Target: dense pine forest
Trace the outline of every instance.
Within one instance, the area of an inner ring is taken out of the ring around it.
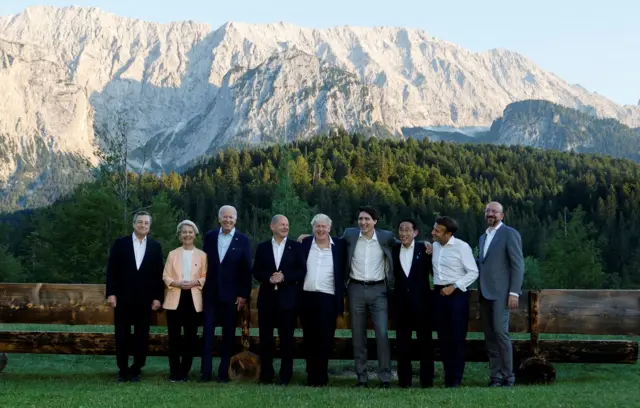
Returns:
[[[175,225],[185,217],[194,221],[202,231],[215,227],[218,207],[232,203],[239,211],[238,228],[251,236],[254,244],[270,236],[268,224],[272,213],[281,212],[290,217],[292,237],[310,230],[309,221],[315,212],[326,212],[333,220],[333,234],[341,234],[344,228],[356,225],[357,207],[366,203],[377,207],[382,215],[377,227],[395,230],[399,219],[412,216],[419,223],[420,237],[429,237],[435,216],[445,214],[455,217],[461,226],[457,236],[467,241],[475,248],[484,229],[483,208],[489,200],[498,200],[505,205],[505,222],[521,231],[526,259],[526,284],[527,288],[640,288],[640,166],[632,161],[601,156],[538,150],[530,148],[406,140],[382,140],[339,132],[331,136],[320,136],[307,141],[255,149],[228,149],[180,174],[128,173],[125,181],[115,165],[96,170],[95,181],[79,185],[72,193],[48,208],[2,215],[0,230],[3,240],[0,250],[0,281],[67,282],[104,283],[105,265],[110,245],[118,235],[131,233],[131,216],[136,209],[148,209],[153,215],[151,234],[162,243],[165,253],[179,245],[175,233]]]

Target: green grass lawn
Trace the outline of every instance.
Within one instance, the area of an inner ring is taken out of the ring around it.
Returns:
[[[290,387],[268,386],[239,382],[222,385],[215,383],[200,384],[196,381],[200,362],[196,358],[192,372],[192,383],[167,383],[168,364],[166,357],[151,357],[143,372],[143,381],[138,384],[115,384],[115,358],[111,356],[75,356],[10,354],[8,365],[0,376],[0,407],[180,407],[203,406],[230,407],[266,407],[270,406],[307,407],[439,407],[629,407],[636,406],[640,397],[640,367],[636,365],[602,365],[556,364],[557,379],[555,384],[546,386],[520,386],[514,389],[489,389],[485,387],[487,379],[486,363],[469,363],[466,368],[464,386],[454,390],[442,388],[441,365],[436,365],[437,375],[436,388],[425,390],[414,388],[409,390],[394,388],[387,390],[372,389],[356,390],[350,388],[356,379],[348,373],[353,369],[351,361],[337,361],[332,363],[330,388],[312,389],[304,386],[304,362],[296,362],[297,375]],[[370,385],[377,385],[377,380],[372,379]],[[376,366],[374,362],[370,366],[373,372]]]
[[[544,386],[519,386],[514,389],[490,389],[486,387],[488,371],[486,363],[467,363],[462,389],[443,389],[442,366],[436,362],[436,387],[432,389],[400,389],[394,381],[390,390],[370,389],[352,389],[355,379],[352,361],[333,361],[330,366],[330,387],[322,389],[304,387],[305,375],[304,362],[297,359],[293,384],[288,387],[258,385],[254,383],[240,382],[222,385],[215,383],[201,384],[197,382],[200,360],[195,358],[191,383],[168,383],[168,362],[166,357],[150,357],[143,371],[143,381],[138,384],[115,384],[116,370],[115,356],[88,356],[9,354],[9,363],[0,376],[0,407],[185,407],[199,406],[267,408],[271,406],[302,407],[388,407],[401,408],[406,407],[626,407],[637,406],[640,399],[640,365],[612,365],[556,364],[557,378],[555,384]],[[4,324],[1,330],[36,330],[113,332],[112,326],[73,326]],[[376,362],[369,362],[370,384],[375,387],[379,383],[375,377]],[[601,336],[543,336],[549,338],[595,339]],[[152,332],[166,332],[166,327],[155,327]],[[478,337],[479,333],[469,333],[470,338]],[[527,336],[514,335],[514,339]],[[414,387],[419,381],[414,377]],[[350,334],[339,332],[338,336]]]

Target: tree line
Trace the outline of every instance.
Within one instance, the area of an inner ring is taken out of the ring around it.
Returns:
[[[429,237],[435,217],[447,214],[457,219],[461,227],[457,235],[477,250],[479,236],[486,230],[482,211],[488,201],[497,200],[505,205],[505,222],[521,231],[526,262],[526,288],[640,288],[640,166],[632,161],[601,156],[492,145],[464,145],[424,140],[382,140],[339,131],[334,135],[266,147],[223,150],[180,174],[173,172],[160,174],[116,172],[117,166],[102,166],[91,181],[78,185],[73,192],[46,208],[3,215],[0,229],[3,239],[0,249],[0,281],[103,283],[108,250],[116,236],[131,233],[131,218],[136,209],[146,209],[154,215],[150,234],[161,242],[165,253],[179,245],[174,229],[179,221],[188,217],[203,231],[216,227],[218,207],[232,203],[239,211],[237,227],[249,235],[255,244],[270,237],[269,220],[274,213],[284,213],[291,221],[291,237],[310,230],[309,220],[316,211],[330,215],[335,236],[356,223],[358,206],[365,204],[376,206],[382,214],[377,227],[395,230],[400,219],[412,216],[418,223],[421,238]]]

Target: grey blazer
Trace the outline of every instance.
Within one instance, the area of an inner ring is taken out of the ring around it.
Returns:
[[[479,272],[479,289],[484,297],[489,300],[502,300],[506,301],[510,292],[521,294],[524,274],[524,261],[521,237],[518,231],[503,224],[496,232],[485,255],[483,254],[486,236],[486,231],[479,239],[479,256],[478,260]]]
[[[384,254],[385,260],[385,279],[386,285],[389,290],[393,290],[394,284],[393,264],[392,255],[392,249],[395,242],[399,242],[394,236],[393,232],[386,230],[381,230],[375,229],[376,236],[379,243]],[[348,244],[348,256],[346,260],[345,271],[345,285],[348,285],[351,272],[351,262],[355,249],[356,244],[360,234],[360,229],[352,227],[346,229],[341,238]]]

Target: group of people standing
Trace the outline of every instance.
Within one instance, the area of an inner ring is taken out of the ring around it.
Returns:
[[[258,244],[252,263],[250,238],[236,229],[237,210],[228,204],[219,209],[219,228],[206,232],[202,250],[195,248],[194,241],[200,231],[192,221],[184,220],[176,228],[182,246],[171,251],[164,263],[160,244],[148,237],[152,219],[150,214],[141,211],[134,216],[132,235],[118,238],[111,249],[107,269],[106,297],[114,312],[118,382],[138,381],[147,356],[148,335],[153,311],[166,309],[169,341],[170,382],[188,381],[194,355],[202,357],[200,381],[212,381],[212,354],[216,323],[223,327],[217,381],[228,382],[230,360],[234,348],[237,313],[245,307],[251,292],[252,277],[260,283],[257,301],[261,366],[259,383],[270,384],[277,380],[273,365],[275,342],[273,329],[278,328],[281,361],[278,384],[288,385],[293,377],[294,331],[298,316],[302,324],[308,386],[326,386],[328,382],[328,363],[333,346],[337,318],[344,313],[344,297],[346,293],[358,387],[368,387],[367,360],[367,320],[370,315],[374,327],[380,387],[390,388],[392,377],[388,332],[389,310],[393,311],[397,341],[398,381],[400,388],[412,385],[411,338],[415,330],[420,354],[420,385],[425,388],[433,386],[434,370],[432,331],[437,331],[444,368],[445,387],[459,387],[462,382],[466,357],[465,343],[469,313],[469,286],[478,280],[479,297],[490,369],[489,386],[514,386],[511,340],[508,333],[509,310],[517,307],[524,274],[524,266],[520,233],[501,222],[504,215],[501,203],[490,202],[484,211],[488,227],[480,239],[477,259],[467,243],[455,237],[458,227],[455,220],[447,216],[437,217],[431,232],[433,243],[416,240],[419,230],[413,219],[399,221],[396,238],[392,231],[377,229],[378,213],[373,207],[360,207],[358,214],[358,228],[347,228],[341,237],[331,235],[332,221],[326,214],[316,214],[311,221],[312,234],[289,239],[289,222],[285,215],[274,215],[270,224],[272,238]],[[198,326],[203,326],[202,350],[196,350]],[[129,354],[133,356],[133,365],[129,365]]]

